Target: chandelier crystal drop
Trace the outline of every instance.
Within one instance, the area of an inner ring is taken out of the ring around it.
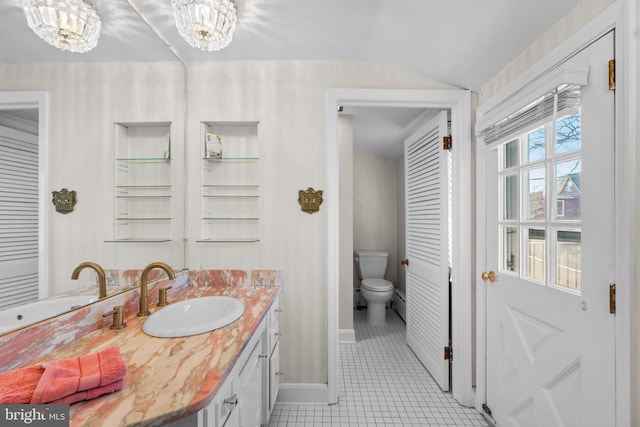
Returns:
[[[232,0],[172,0],[172,5],[179,34],[192,46],[207,51],[218,51],[229,45],[232,39],[237,19],[236,8]]]
[[[100,36],[101,20],[96,7],[88,0],[23,0],[23,7],[29,27],[44,41],[62,50],[78,53],[88,52],[95,47]]]

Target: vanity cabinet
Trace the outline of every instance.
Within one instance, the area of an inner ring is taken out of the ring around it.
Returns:
[[[122,242],[163,242],[171,240],[172,200],[171,145],[171,124],[167,122],[146,122],[144,123],[115,123],[114,137],[115,149],[114,220],[113,241]]]
[[[268,314],[267,343],[268,366],[265,367],[265,374],[267,377],[264,384],[268,385],[267,392],[263,399],[263,424],[268,424],[269,418],[275,404],[279,390],[280,378],[283,375],[280,369],[279,352],[279,343],[281,334],[279,326],[280,315],[282,311],[277,297],[272,304]]]
[[[202,229],[200,242],[255,242],[259,240],[259,213],[258,122],[201,122],[201,138],[203,142],[201,180],[201,197]]]
[[[280,370],[279,361],[279,317],[281,312],[278,297],[273,302],[266,316],[257,328],[255,332],[243,351],[237,359],[233,368],[207,407],[192,415],[171,423],[170,427],[256,427],[268,425],[270,415],[276,400],[279,387]]]

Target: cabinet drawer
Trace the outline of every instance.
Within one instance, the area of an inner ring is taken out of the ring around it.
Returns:
[[[279,299],[276,298],[273,303],[269,311],[268,326],[268,351],[270,355],[273,352],[274,348],[279,341],[281,335],[280,331],[279,324],[280,315],[282,311],[279,304]]]
[[[280,309],[279,298],[276,298],[273,302],[270,308],[269,313],[269,329],[271,329],[278,326],[280,314],[282,310]]]

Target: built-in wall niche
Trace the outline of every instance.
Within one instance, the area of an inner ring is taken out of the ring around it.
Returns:
[[[226,122],[211,122],[201,122],[202,159],[201,178],[201,200],[202,226],[200,242],[257,242],[259,238],[259,205],[260,189],[259,184],[258,121]]]
[[[114,141],[115,145],[114,223],[113,242],[167,242],[171,240],[172,204],[171,133],[171,122],[145,122],[143,123],[115,123]]]

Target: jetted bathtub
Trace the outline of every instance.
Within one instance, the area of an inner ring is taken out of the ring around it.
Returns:
[[[70,296],[60,297],[37,301],[20,306],[0,311],[0,334],[16,329],[24,327],[61,314],[81,306],[97,301],[98,297],[87,295],[81,295],[77,296]]]

